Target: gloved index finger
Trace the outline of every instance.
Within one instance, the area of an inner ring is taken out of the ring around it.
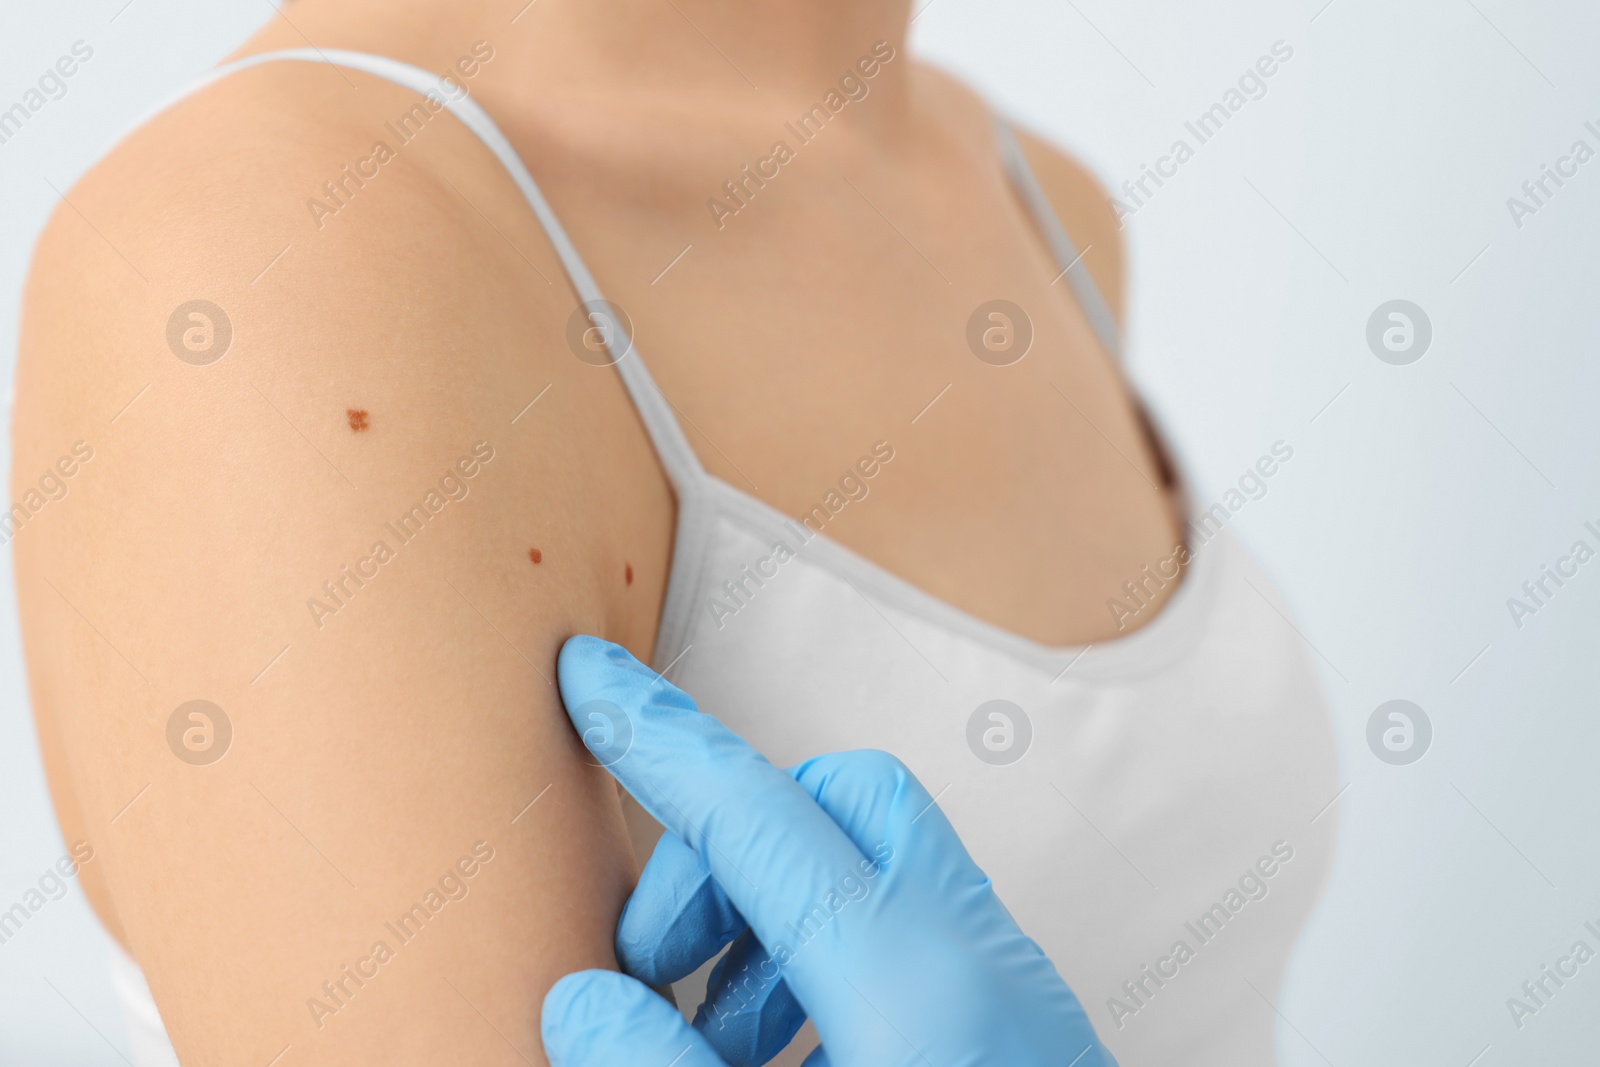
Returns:
[[[785,941],[785,929],[866,862],[856,846],[793,778],[772,764],[714,718],[698,711],[691,698],[614,643],[579,635],[566,641],[558,658],[558,680],[568,714],[593,755],[649,813],[698,853],[764,945]]]

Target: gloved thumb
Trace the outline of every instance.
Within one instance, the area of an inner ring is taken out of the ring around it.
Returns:
[[[590,970],[567,974],[552,987],[542,1003],[541,1032],[547,1058],[553,1067],[614,1067],[619,1064],[671,1064],[675,1067],[727,1067],[702,1036],[689,1025],[672,1005],[636,980],[612,971]]]

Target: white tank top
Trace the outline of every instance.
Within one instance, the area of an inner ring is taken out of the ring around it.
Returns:
[[[1337,768],[1330,721],[1316,670],[1270,583],[1230,532],[1205,513],[1189,511],[1192,563],[1157,618],[1126,637],[1079,647],[1048,647],[996,627],[918,589],[826,536],[827,520],[850,502],[844,491],[825,498],[803,523],[705,472],[632,342],[620,327],[609,334],[616,364],[664,465],[678,501],[677,535],[653,666],[781,767],[824,752],[876,747],[896,754],[926,784],[1018,922],[1055,963],[1122,1067],[1247,1067],[1274,1063],[1278,989],[1289,955],[1329,871],[1335,839]],[[381,77],[441,101],[495,153],[526,197],[585,303],[604,296],[520,159],[484,110],[432,74],[380,56],[308,49],[257,55],[214,70],[201,86],[240,69],[275,61],[331,62]],[[1004,164],[1103,346],[1119,356],[1118,329],[1007,127],[997,122],[997,145]],[[176,1063],[136,965],[119,952],[114,965],[143,1067]],[[691,1015],[703,992],[704,970],[679,987],[678,1002]],[[893,478],[892,442],[880,452],[874,478]],[[797,1064],[811,1045],[799,1039],[777,1063]]]

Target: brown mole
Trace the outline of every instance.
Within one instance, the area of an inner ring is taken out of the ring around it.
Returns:
[[[363,409],[355,409],[351,408],[346,411],[349,427],[354,432],[362,432],[369,428],[367,411]]]
[[[530,548],[528,555],[533,564],[540,564],[542,561],[542,551],[538,548]]]
[[[629,586],[633,583],[634,575],[631,563],[625,562],[625,584]]]

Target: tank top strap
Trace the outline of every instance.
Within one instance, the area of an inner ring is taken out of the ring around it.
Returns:
[[[1082,257],[1039,184],[1010,124],[1003,118],[994,116],[993,125],[1002,161],[1011,180],[1058,266],[1065,275],[1075,298],[1093,331],[1107,352],[1120,361],[1122,357],[1121,335],[1116,320],[1083,262]]]
[[[259,53],[214,69],[203,80],[185,90],[183,96],[234,72],[273,62],[312,62],[359,70],[424,95],[446,107],[495,155],[524,196],[551,243],[588,318],[603,340],[658,454],[669,479],[681,499],[706,475],[674,415],[672,406],[652,378],[640,356],[625,315],[617,316],[560,222],[518,154],[487,112],[471,97],[439,76],[387,57],[352,51],[308,48]]]

